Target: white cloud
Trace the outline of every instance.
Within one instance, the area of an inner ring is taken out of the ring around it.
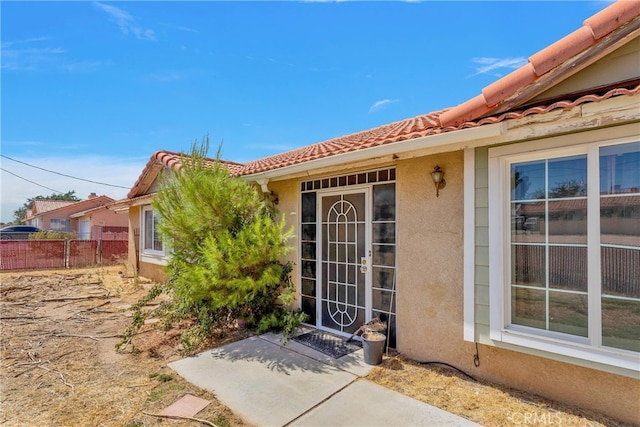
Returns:
[[[496,71],[504,68],[508,72],[526,65],[527,61],[527,58],[523,57],[491,58],[493,57],[477,57],[470,60],[475,64],[474,68],[477,71],[469,77],[475,76],[479,74],[489,74],[501,77],[504,74]]]
[[[165,27],[176,30],[186,32],[198,33],[199,31],[198,30],[187,27],[176,25],[160,22],[159,25],[165,26]]]
[[[13,48],[12,46],[16,44],[22,44],[47,40],[47,38],[36,38],[15,42],[3,42],[2,47],[2,69],[14,71],[32,71],[37,70],[46,64],[56,64],[65,52],[64,48],[56,47],[35,47]]]
[[[155,32],[151,29],[147,29],[143,28],[137,24],[133,16],[121,9],[114,6],[98,2],[94,2],[94,5],[109,15],[113,19],[120,29],[123,34],[127,35],[131,34],[141,40],[156,41]]]
[[[71,158],[59,157],[49,157],[43,158],[10,156],[17,160],[65,174],[94,181],[125,187],[123,188],[106,186],[70,178],[50,173],[2,158],[2,168],[14,174],[49,188],[44,188],[19,178],[1,170],[0,198],[1,202],[1,222],[9,222],[13,220],[13,212],[23,206],[27,199],[40,195],[47,196],[53,193],[50,189],[65,193],[74,190],[77,197],[84,199],[92,192],[118,199],[124,198],[139,176],[149,158],[134,158],[124,159],[111,157],[91,156]]]
[[[372,105],[370,106],[369,111],[369,112],[373,112],[378,111],[384,108],[390,104],[393,103],[397,102],[397,100],[385,99],[376,102]]]

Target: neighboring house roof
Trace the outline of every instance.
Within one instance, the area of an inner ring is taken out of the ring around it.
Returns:
[[[31,217],[35,216],[67,206],[77,202],[71,201],[65,201],[42,199],[35,199],[33,202],[33,207],[30,213]]]
[[[550,213],[565,213],[574,210],[584,210],[586,216],[587,203],[586,198],[580,199],[572,199],[568,200],[564,199],[556,200],[551,198],[546,201],[544,200],[534,202],[528,201],[520,204],[517,208],[518,215],[543,215],[547,212]],[[617,208],[631,206],[637,206],[640,202],[640,196],[632,195],[628,195],[624,193],[620,193],[615,197],[605,197],[601,198],[600,203],[601,209],[612,208]]]
[[[98,211],[107,209],[107,204],[99,206],[95,207],[69,215],[70,218],[79,218],[84,216],[89,215]],[[113,200],[112,198],[112,202],[108,203],[109,204],[113,204]]]
[[[233,175],[247,176],[276,170],[285,167],[398,142],[501,122],[537,114],[544,114],[556,109],[570,109],[586,103],[597,102],[616,96],[634,96],[640,94],[640,75],[608,86],[595,87],[585,91],[570,93],[554,99],[539,99],[545,92],[618,48],[640,34],[640,1],[619,0],[586,20],[579,29],[529,57],[527,64],[484,88],[479,95],[457,106],[414,117],[252,161],[243,164],[221,161]],[[154,153],[128,195],[129,199],[146,194],[161,170],[166,167],[171,169],[180,167],[181,154],[165,151]]]
[[[105,195],[93,197],[86,200],[74,202],[65,202],[46,200],[35,200],[32,215],[29,219],[46,214],[49,215],[65,212],[62,216],[69,216],[74,213],[81,212],[107,205],[113,203],[114,199]],[[38,207],[43,206],[52,208],[42,211],[36,211],[36,202],[58,202],[56,203],[41,203]]]

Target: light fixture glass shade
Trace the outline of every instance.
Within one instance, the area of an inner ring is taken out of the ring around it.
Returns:
[[[444,181],[444,176],[445,172],[441,170],[439,166],[435,166],[434,170],[431,174],[432,179],[436,188],[436,196],[439,197],[439,190],[445,187],[446,183],[445,179]]]
[[[435,184],[439,183],[442,181],[444,174],[444,172],[438,170],[431,173],[432,179]]]

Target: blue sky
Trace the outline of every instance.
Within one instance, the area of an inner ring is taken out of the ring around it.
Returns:
[[[606,1],[533,2],[171,2],[1,2],[1,152],[4,156],[68,175],[111,184],[103,186],[50,173],[1,157],[1,221],[13,220],[13,212],[30,197],[73,190],[83,199],[91,192],[122,199],[132,185],[155,150],[188,151],[194,140],[210,135],[213,156],[218,143],[223,142],[222,158],[242,162],[452,106],[475,96],[488,84],[524,64],[527,57],[580,27],[585,19],[609,5]]]

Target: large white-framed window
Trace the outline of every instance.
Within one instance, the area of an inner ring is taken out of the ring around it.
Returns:
[[[491,314],[490,331],[493,340],[625,368],[640,371],[640,138],[633,137],[554,148],[539,141],[489,149],[489,225]]]
[[[159,216],[152,208],[151,206],[144,206],[141,211],[141,227],[142,231],[140,236],[141,242],[142,254],[163,257],[165,254],[165,249],[158,230]]]

